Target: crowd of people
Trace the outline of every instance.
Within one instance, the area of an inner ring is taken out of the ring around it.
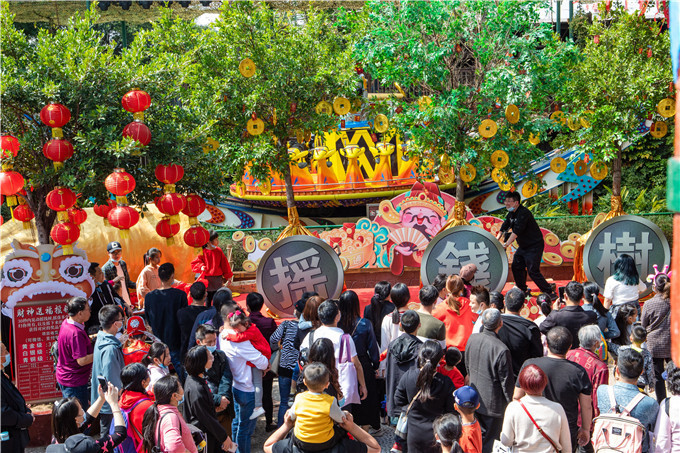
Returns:
[[[597,284],[568,282],[560,299],[552,289],[536,298],[542,315],[534,321],[520,316],[529,296],[525,288],[513,287],[505,295],[474,284],[475,266],[465,266],[458,275],[441,275],[417,292],[402,283],[378,282],[362,316],[360,299],[354,291],[344,291],[337,301],[306,292],[295,304],[295,317],[277,322],[261,313],[265,301],[259,293],[249,293],[241,307],[223,285],[232,275],[220,258],[221,251],[214,242],[192,266],[201,277],[189,287],[177,283],[172,263],[164,263],[157,248],[147,251],[147,265],[135,284],[130,279],[117,242],[108,245],[111,261],[101,268],[94,262],[89,270],[98,284],[92,299],[70,298],[56,345],[56,379],[64,397],[53,404],[51,451],[112,453],[115,446],[124,452],[250,452],[253,447],[269,452],[380,452],[376,437],[394,436],[392,452],[589,452],[612,437],[602,437],[596,428],[612,421],[601,416],[622,413],[640,422],[640,434],[627,442],[640,441],[642,452],[680,451],[680,370],[670,361],[670,279],[664,272],[653,276],[654,296],[640,307],[641,282],[632,257],[620,255],[601,296]],[[9,378],[2,374],[2,429],[10,435],[1,445],[9,451],[23,451],[33,416]],[[265,431],[271,433],[264,445],[251,446],[257,418],[265,417]],[[144,307],[144,317],[134,316],[128,289],[135,287]],[[532,277],[535,244],[522,244],[528,247],[524,264]],[[275,415],[272,394],[274,380],[278,380],[279,408]],[[612,382],[607,360],[615,364]],[[645,395],[654,390],[656,399]]]

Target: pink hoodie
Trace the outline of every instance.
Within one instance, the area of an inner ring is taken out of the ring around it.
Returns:
[[[188,451],[191,453],[197,453],[197,448],[194,442],[189,428],[176,407],[171,405],[158,405],[159,415],[159,420],[162,420],[159,432],[161,451],[169,453],[184,453]],[[174,414],[162,418],[165,413],[170,413]]]

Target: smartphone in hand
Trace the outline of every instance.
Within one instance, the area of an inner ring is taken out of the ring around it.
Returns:
[[[101,375],[98,375],[97,380],[98,378],[99,385],[101,386],[103,393],[106,393],[108,389],[108,383],[105,377]]]

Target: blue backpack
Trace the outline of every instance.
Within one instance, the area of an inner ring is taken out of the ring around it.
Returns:
[[[132,433],[134,431],[138,438],[142,439],[143,435],[135,427],[129,423],[129,415],[137,405],[144,401],[150,401],[150,398],[143,398],[138,401],[128,409],[120,409],[127,428],[128,434],[127,438],[122,441],[119,445],[114,448],[114,453],[137,453],[133,438]],[[108,434],[113,435],[115,431],[115,424],[112,420]]]

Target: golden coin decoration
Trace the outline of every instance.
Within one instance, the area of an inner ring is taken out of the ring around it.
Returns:
[[[591,164],[590,168],[590,172],[592,177],[597,180],[603,180],[607,176],[608,172],[608,168],[606,164],[602,161],[596,161]]]
[[[350,112],[351,102],[347,99],[343,97],[339,97],[334,100],[333,105],[333,109],[337,115],[343,116]]]
[[[267,179],[268,180],[261,180],[259,183],[259,189],[262,194],[266,196],[270,194],[271,192],[272,187],[271,185],[271,181]]]
[[[417,103],[419,104],[419,111],[423,112],[424,111],[431,105],[433,101],[432,100],[429,96],[423,96],[418,99]]]
[[[496,122],[490,119],[486,119],[481,122],[479,129],[479,133],[482,137],[487,138],[491,138],[496,134],[497,130],[497,126]]]
[[[216,140],[210,137],[208,137],[205,143],[202,148],[203,152],[207,154],[208,153],[215,150],[219,148],[219,142]]]
[[[521,193],[524,198],[528,198],[532,197],[537,194],[538,189],[538,185],[533,181],[527,181],[522,187]]]
[[[538,135],[533,135],[535,134],[531,133],[530,132],[528,141],[533,145],[535,146],[539,144],[540,143],[540,139]]]
[[[265,251],[269,249],[273,244],[272,240],[269,238],[264,238],[259,241],[258,240],[257,246],[260,250]]]
[[[493,167],[498,168],[503,168],[507,166],[509,162],[509,158],[506,152],[502,150],[497,150],[492,153],[491,158],[491,163]]]
[[[476,170],[474,166],[470,164],[466,164],[461,167],[460,172],[460,177],[463,182],[468,183],[474,180],[476,176]]]
[[[554,112],[550,115],[550,119],[554,121],[563,125],[565,125],[567,121],[563,112],[558,110]]]
[[[319,114],[331,115],[333,112],[333,106],[328,102],[324,100],[318,103],[315,109],[316,113]]]
[[[359,112],[361,108],[362,104],[362,100],[360,98],[356,98],[358,99],[355,99],[351,102],[350,113],[355,114]]]
[[[254,119],[250,118],[247,123],[247,130],[250,135],[256,136],[262,134],[264,131],[264,121],[259,118]]]
[[[242,231],[237,231],[233,233],[232,238],[233,241],[238,242],[242,240],[245,236],[245,233]]]
[[[249,236],[245,236],[243,240],[243,244],[242,244],[244,249],[247,253],[251,253],[255,251],[256,247],[256,242],[253,236],[247,235]]]
[[[248,78],[252,77],[256,72],[256,66],[254,62],[249,58],[245,58],[240,62],[239,67],[239,71],[243,77]]]
[[[667,133],[668,128],[666,123],[662,121],[655,121],[650,129],[650,134],[655,138],[659,139],[664,137]]]
[[[444,184],[452,184],[455,180],[454,175],[450,167],[446,168],[442,167],[440,167],[438,171],[438,173],[439,181]]]
[[[673,99],[669,98],[665,98],[660,101],[657,105],[657,111],[662,117],[667,118],[672,117],[675,113],[675,103]]]
[[[574,173],[579,177],[585,175],[588,170],[588,166],[584,160],[580,159],[574,163]]]
[[[374,127],[377,132],[382,133],[386,132],[388,130],[389,126],[389,121],[387,117],[383,114],[378,114],[375,119],[374,122]]]
[[[578,130],[581,126],[580,121],[574,118],[569,117],[571,118],[567,118],[567,125],[570,130],[574,131]]]
[[[552,171],[559,174],[565,171],[567,166],[567,163],[565,159],[561,157],[556,157],[551,160],[550,167]]]
[[[516,124],[519,120],[520,116],[520,112],[518,107],[513,104],[511,104],[506,107],[505,112],[505,116],[508,122],[512,124]]]
[[[506,175],[508,174],[503,174],[503,178],[500,180],[499,184],[499,188],[504,191],[511,191],[513,188],[513,183],[511,179]]]
[[[247,259],[243,261],[242,266],[244,271],[249,272],[255,272],[257,269],[257,265],[254,261]]]
[[[584,116],[580,117],[579,120],[580,123],[583,128],[587,128],[591,127],[590,119],[591,117],[594,112],[590,110],[588,110],[584,112]]]
[[[501,182],[503,174],[504,174],[503,170],[499,168],[494,168],[491,173],[491,177],[494,182],[499,183]]]

